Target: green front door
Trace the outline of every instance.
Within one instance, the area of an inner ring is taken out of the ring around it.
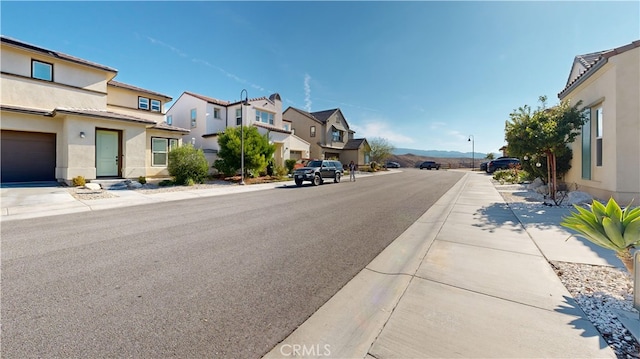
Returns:
[[[119,174],[119,163],[118,159],[119,155],[119,133],[115,131],[101,130],[96,130],[96,175],[99,177],[117,177]]]

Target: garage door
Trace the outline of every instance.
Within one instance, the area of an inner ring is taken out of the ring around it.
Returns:
[[[0,170],[1,176],[1,182],[19,182],[50,181],[55,180],[56,154],[56,135],[48,133],[26,132],[2,130],[0,135],[1,149],[1,166]]]

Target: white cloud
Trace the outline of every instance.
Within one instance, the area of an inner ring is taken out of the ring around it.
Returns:
[[[305,73],[304,80],[304,84],[305,100],[304,98],[305,103],[304,108],[307,112],[311,112],[311,107],[312,103],[311,98],[311,90],[310,83],[311,77],[309,74]]]
[[[367,138],[379,137],[387,139],[391,143],[396,146],[403,147],[416,142],[412,138],[394,131],[388,123],[384,121],[374,120],[365,122],[362,126],[354,124],[350,126],[356,133],[355,137],[360,138],[366,137]]]

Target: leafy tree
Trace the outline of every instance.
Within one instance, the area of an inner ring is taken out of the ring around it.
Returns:
[[[170,175],[174,177],[175,183],[181,185],[197,183],[203,183],[208,175],[209,166],[203,151],[195,148],[190,143],[171,150],[168,155],[168,170]]]
[[[493,153],[488,153],[485,158],[485,159],[492,160],[493,160],[495,156],[494,155]]]
[[[505,138],[509,145],[509,150],[511,154],[522,159],[526,156],[529,158],[546,157],[547,181],[551,197],[555,202],[557,189],[558,166],[557,162],[558,156],[566,153],[568,144],[574,141],[575,137],[579,135],[581,127],[585,121],[584,114],[577,108],[581,105],[581,101],[572,106],[566,100],[550,108],[546,108],[546,96],[541,96],[539,100],[540,104],[538,108],[532,112],[531,106],[526,105],[515,110],[510,114],[510,120],[505,122]],[[566,169],[568,164],[562,164]]]
[[[256,127],[250,126],[245,126],[242,132],[244,132],[244,161],[245,173],[260,173],[265,171],[269,162],[275,151],[275,145],[271,144],[267,134],[261,135]],[[220,148],[218,155],[218,159],[214,162],[214,167],[226,175],[232,175],[238,171],[241,167],[241,131],[240,127],[231,127],[226,129],[224,133],[220,135],[218,141]]]
[[[389,143],[387,139],[380,137],[375,137],[368,141],[371,149],[370,154],[371,161],[379,163],[384,163],[392,154],[395,147]]]

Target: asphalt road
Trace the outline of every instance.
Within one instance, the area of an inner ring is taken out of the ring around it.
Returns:
[[[463,175],[458,172],[407,169],[401,173],[361,178],[354,182],[330,183],[317,187],[291,187],[255,192],[26,220],[4,222],[1,229],[2,250],[1,277],[1,354],[3,358],[47,357],[226,358],[259,358],[291,333],[419,217]]]

